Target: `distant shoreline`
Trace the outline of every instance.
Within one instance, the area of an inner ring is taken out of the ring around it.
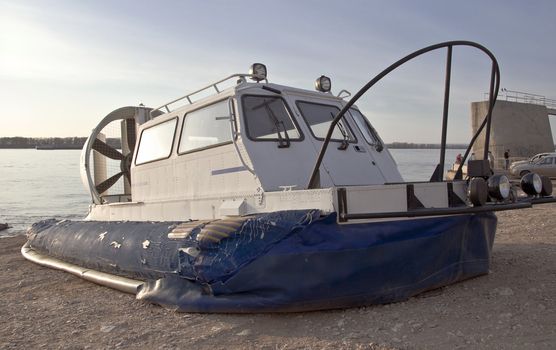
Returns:
[[[49,137],[45,138],[25,137],[0,137],[0,149],[26,149],[49,150],[82,149],[88,137]],[[106,141],[109,145],[116,148],[120,148],[121,146],[119,138],[108,138]]]
[[[82,149],[86,141],[87,137],[58,137],[42,138],[20,137],[0,137],[0,149],[25,149],[54,150]],[[440,144],[419,143],[398,142],[386,143],[386,146],[391,149],[440,149]],[[446,149],[463,149],[467,148],[467,144],[447,144]],[[114,147],[119,148],[119,139],[108,139],[108,143]]]
[[[391,143],[387,143],[386,146],[390,149],[440,149],[440,144],[432,144],[416,143],[396,142]],[[446,147],[448,149],[466,149],[468,146],[468,144],[447,144]]]

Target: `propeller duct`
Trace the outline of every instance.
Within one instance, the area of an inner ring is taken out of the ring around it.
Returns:
[[[89,191],[95,204],[101,204],[110,201],[131,201],[131,166],[137,140],[137,126],[143,123],[149,119],[150,108],[140,107],[122,107],[110,113],[98,124],[89,137],[83,149],[81,157],[81,175],[83,183]],[[123,190],[121,185],[115,186],[123,177]],[[110,137],[106,137],[106,131],[111,131]],[[107,169],[111,170],[109,176]],[[118,128],[113,127],[119,124]],[[120,165],[115,167],[114,164]]]

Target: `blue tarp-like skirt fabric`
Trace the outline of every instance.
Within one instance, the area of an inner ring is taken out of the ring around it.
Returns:
[[[33,225],[29,235],[31,247],[40,252],[79,265],[102,271],[146,280],[136,297],[184,312],[286,312],[340,308],[401,301],[421,292],[487,273],[497,220],[494,214],[487,213],[367,223],[337,224],[335,213],[322,217],[315,211],[285,211],[251,216],[222,239],[203,239],[203,223],[184,238],[168,238],[168,233],[181,223],[147,222],[44,221]]]

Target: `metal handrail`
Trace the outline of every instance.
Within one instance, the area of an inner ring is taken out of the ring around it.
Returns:
[[[153,115],[153,112],[162,110],[160,109],[165,107],[167,113],[171,112],[168,106],[184,99],[186,99],[189,104],[192,104],[191,96],[192,96],[208,89],[214,88],[217,94],[221,92],[218,88],[218,84],[220,84],[233,78],[241,78],[238,80],[238,84],[246,81],[245,78],[254,78],[258,80],[264,80],[266,84],[268,81],[266,77],[253,74],[236,73],[208,85],[195,91],[181,97],[175,99],[151,110],[150,114],[151,118],[157,117]]]
[[[498,100],[504,100],[512,102],[517,102],[533,104],[546,106],[548,108],[556,108],[556,99],[550,99],[543,95],[535,94],[521,91],[509,90],[502,87],[501,92],[502,93],[498,96]],[[488,98],[489,94],[487,91],[484,95],[485,98]]]
[[[337,124],[353,104],[373,86],[388,74],[405,63],[425,53],[442,48],[448,48],[449,52],[449,60],[451,57],[451,48],[454,46],[469,46],[474,47],[482,51],[491,58],[492,64],[489,104],[488,112],[483,122],[473,137],[463,157],[462,162],[456,174],[456,178],[461,172],[462,166],[469,154],[472,146],[486,124],[484,159],[487,159],[490,135],[490,130],[492,111],[498,94],[500,82],[500,73],[498,63],[494,55],[485,47],[477,43],[469,41],[450,41],[429,46],[414,52],[395,62],[376,76],[360,89],[346,104],[338,113],[331,123],[309,180],[307,188],[312,189],[316,188],[317,184],[317,180],[321,165],[333,132]],[[443,124],[445,124],[447,119],[447,111],[445,108],[443,119]],[[445,93],[445,102],[449,95]],[[449,77],[447,74],[447,83],[449,83]],[[442,148],[446,146],[443,141]]]

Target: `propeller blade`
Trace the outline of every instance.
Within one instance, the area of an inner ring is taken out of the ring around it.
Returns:
[[[103,193],[115,184],[124,173],[125,172],[121,172],[116,174],[99,184],[95,186],[96,189],[99,194]]]
[[[91,149],[93,149],[104,155],[109,158],[116,160],[123,160],[124,156],[119,151],[102,141],[98,139],[95,139]]]
[[[130,151],[130,153],[133,153],[136,141],[136,128],[135,119],[131,118],[132,119],[126,119],[127,140],[128,148]]]

